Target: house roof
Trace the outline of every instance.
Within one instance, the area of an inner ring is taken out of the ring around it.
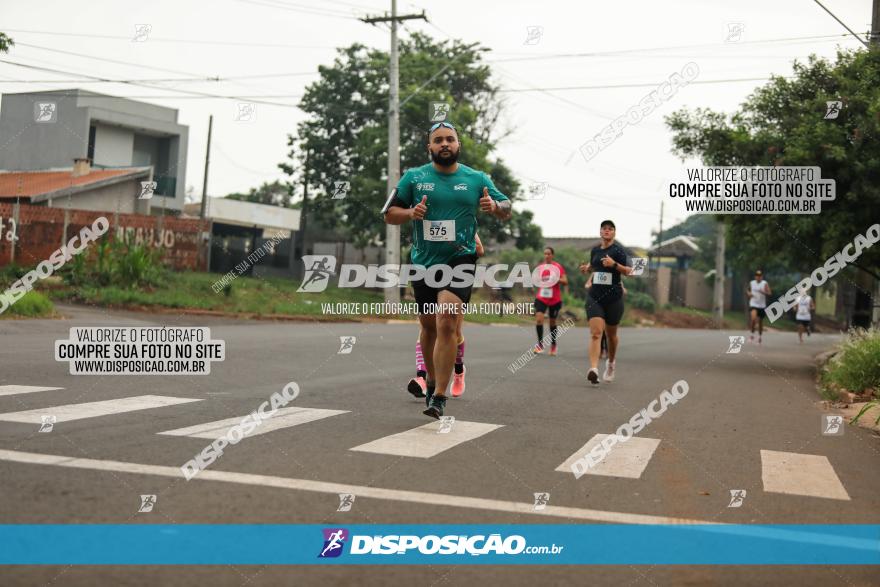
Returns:
[[[18,198],[30,200],[34,202],[57,198],[140,177],[149,177],[151,167],[132,167],[134,168],[91,169],[89,173],[76,177],[72,176],[72,168],[49,170],[25,171],[0,171],[0,199]]]
[[[649,249],[649,253],[655,256],[694,257],[700,250],[700,248],[691,236],[685,235],[680,235],[673,238],[665,240],[653,248]]]

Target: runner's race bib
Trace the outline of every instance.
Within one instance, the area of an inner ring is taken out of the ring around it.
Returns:
[[[549,299],[553,297],[553,288],[544,287],[539,289],[539,297],[542,298]]]
[[[423,220],[423,231],[424,239],[428,241],[455,241],[455,220],[449,220],[435,221]]]
[[[612,274],[607,272],[595,272],[593,279],[593,284],[612,285]]]

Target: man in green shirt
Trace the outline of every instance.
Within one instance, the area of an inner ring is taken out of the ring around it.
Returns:
[[[432,275],[431,267],[444,266],[450,270],[436,275],[449,274],[454,266],[467,265],[465,272],[473,278],[476,256],[477,210],[506,221],[511,215],[510,200],[495,187],[491,179],[484,173],[458,163],[460,148],[457,132],[451,123],[441,122],[430,127],[427,148],[433,163],[408,170],[401,179],[385,213],[385,223],[399,225],[409,221],[413,222],[412,264],[425,266],[427,275]],[[443,415],[446,399],[445,393],[452,374],[456,351],[456,324],[462,317],[462,304],[469,303],[472,283],[462,286],[448,280],[436,286],[428,285],[424,279],[413,281],[413,289],[418,306],[421,329],[420,340],[428,373],[425,414],[438,419]]]

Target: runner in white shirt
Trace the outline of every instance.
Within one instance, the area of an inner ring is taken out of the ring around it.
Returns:
[[[761,270],[755,271],[755,279],[750,282],[749,287],[746,292],[750,299],[749,303],[750,313],[750,330],[751,328],[750,342],[754,342],[755,327],[758,326],[758,343],[762,343],[763,319],[766,315],[767,297],[772,294],[769,284],[763,280],[763,274]]]
[[[805,330],[807,335],[810,336],[810,327],[812,312],[815,311],[815,303],[811,297],[807,293],[805,288],[801,293],[797,300],[797,306],[796,321],[798,324],[798,330],[799,342],[803,344],[803,334]]]

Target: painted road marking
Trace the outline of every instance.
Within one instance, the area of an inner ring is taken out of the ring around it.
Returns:
[[[37,392],[55,390],[60,390],[65,388],[55,387],[27,386],[26,385],[2,385],[0,388],[0,396],[9,396],[19,394],[33,393]]]
[[[0,421],[41,424],[41,416],[48,415],[55,415],[57,423],[101,416],[199,401],[204,401],[199,399],[182,398],[165,396],[145,395],[132,397],[102,401],[54,406],[32,410],[6,413],[0,414]]]
[[[761,450],[763,491],[778,493],[843,500],[851,499],[826,456],[822,456],[766,450]]]
[[[628,440],[614,445],[602,461],[587,470],[585,474],[639,479],[643,473],[660,442],[658,439],[638,437],[632,437]],[[585,455],[610,434],[596,434],[582,447],[554,470],[572,474],[571,466],[574,462]]]
[[[535,510],[533,501],[519,502],[469,497],[456,494],[445,494],[394,489],[273,476],[209,470],[200,472],[192,481],[214,481],[292,490],[309,491],[335,495],[349,493],[356,495],[358,499],[377,499],[418,504],[502,512],[625,524],[709,524],[722,525],[715,522],[698,520],[549,505],[540,510]],[[152,475],[183,479],[180,467],[142,464],[107,460],[100,460],[6,450],[0,449],[0,461],[132,474]]]
[[[271,418],[263,420],[249,434],[243,435],[246,437],[258,435],[319,420],[333,416],[348,413],[349,411],[295,407],[278,409]],[[164,435],[193,437],[194,438],[215,439],[224,435],[231,427],[239,424],[245,416],[240,416],[158,433]]]
[[[433,422],[401,433],[390,435],[350,449],[354,451],[422,458],[430,458],[463,443],[478,438],[503,426],[499,425],[461,421],[456,420],[448,433],[438,433],[440,421]]]

